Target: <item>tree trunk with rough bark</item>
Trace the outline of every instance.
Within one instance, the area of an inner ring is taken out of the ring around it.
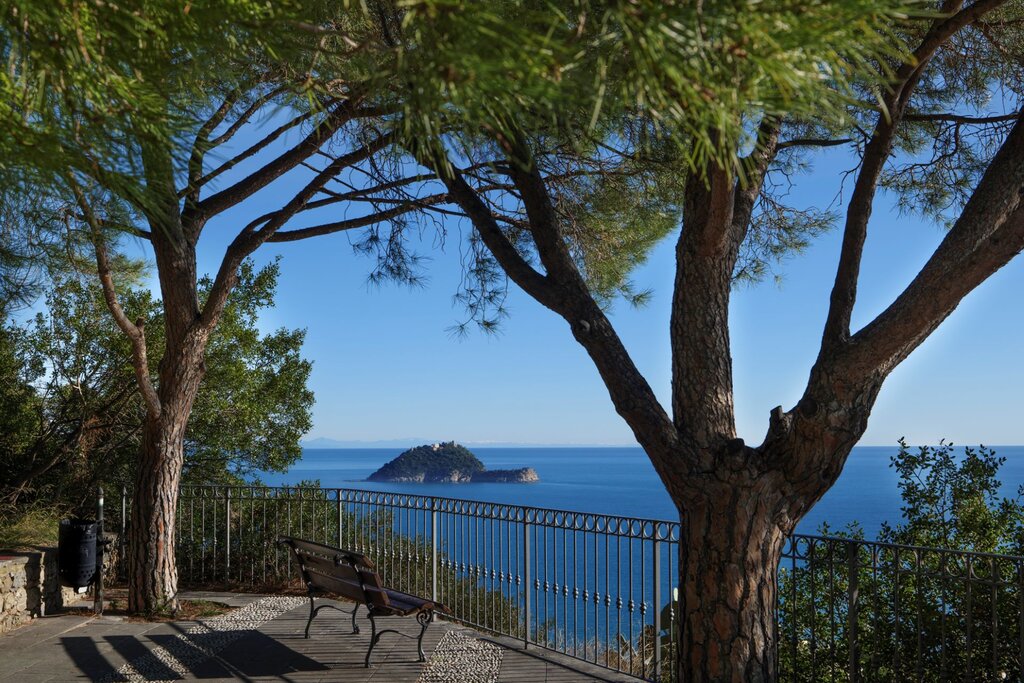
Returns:
[[[167,424],[162,420],[147,420],[144,428],[143,447],[133,491],[128,543],[129,611],[146,614],[177,609],[177,575],[175,555],[175,525],[179,484],[182,469],[184,425]]]
[[[178,495],[184,460],[184,440],[191,409],[199,389],[204,369],[205,336],[190,334],[173,345],[177,352],[166,356],[161,364],[159,395],[161,409],[158,416],[147,416],[143,436],[143,448],[136,476],[129,532],[129,611],[148,613],[177,609],[177,574],[175,560],[175,532]]]
[[[209,336],[219,315],[219,310],[209,323],[202,320],[198,294],[195,240],[198,224],[182,221],[167,170],[159,171],[168,163],[164,157],[151,160],[153,188],[166,184],[164,209],[149,216],[152,232],[151,241],[156,259],[164,312],[165,348],[157,371],[158,383],[150,380],[142,320],[124,326],[139,339],[135,356],[138,381],[147,409],[140,460],[136,475],[128,540],[129,594],[128,605],[131,612],[148,613],[177,610],[177,575],[175,551],[176,516],[180,482],[184,463],[184,441],[189,418],[205,372],[205,353]],[[229,293],[233,282],[224,287],[223,298]]]
[[[681,535],[679,548],[680,614],[678,677],[680,681],[736,681],[764,683],[776,680],[776,663],[774,655],[777,582],[776,571],[786,537],[753,494],[754,487],[738,487],[721,497],[709,497],[699,505],[690,505],[681,519]]]
[[[672,495],[680,510],[679,580],[680,585],[676,671],[680,682],[726,681],[764,683],[778,680],[776,645],[777,570],[786,541],[798,523],[837,478],[853,442],[831,445],[844,456],[833,458],[837,451],[818,450],[824,445],[806,438],[796,449],[782,449],[778,443],[751,449],[734,440],[715,453],[714,460],[722,466],[717,472],[704,473],[690,468],[673,479]]]

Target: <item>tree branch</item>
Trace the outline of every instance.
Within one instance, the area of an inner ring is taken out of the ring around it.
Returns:
[[[198,214],[207,217],[215,215],[247,198],[297,166],[312,154],[341,128],[352,119],[354,104],[350,101],[346,101],[330,112],[310,134],[294,147],[229,187],[206,198],[196,205]]]
[[[200,329],[211,331],[218,321],[232,289],[237,281],[237,270],[243,260],[262,244],[268,240],[289,220],[297,213],[333,178],[345,168],[359,163],[392,143],[395,138],[395,133],[385,133],[361,148],[335,159],[309,182],[279,211],[262,221],[253,221],[240,232],[228,247],[197,323]]]
[[[838,475],[846,455],[865,431],[869,415],[883,383],[892,370],[928,337],[970,292],[1024,249],[1024,117],[1021,117],[993,159],[957,221],[920,272],[886,310],[830,354],[818,356],[804,393],[795,409],[785,414],[776,408],[764,446],[786,458],[781,463],[788,472],[787,480],[803,488],[810,506]]]
[[[921,69],[947,40],[963,28],[976,22],[984,16],[1005,4],[1009,0],[979,0],[969,7],[961,9],[947,18],[936,22],[913,54],[913,60],[909,60],[897,73],[897,83],[904,83],[908,81],[912,73]],[[942,11],[951,12],[962,6],[962,0],[947,0]]]
[[[644,377],[639,371],[608,318],[594,299],[562,236],[556,211],[547,186],[525,140],[519,137],[510,145],[509,176],[519,192],[526,212],[532,237],[555,293],[552,309],[568,322],[574,337],[588,353],[607,387],[615,409],[631,428],[639,443],[647,449],[657,471],[670,490],[676,490],[679,483],[669,459],[675,457],[678,435],[672,423]]]
[[[784,144],[778,141],[781,126],[778,120],[766,116],[760,123],[754,148],[747,160],[747,175],[745,184],[735,191],[732,222],[736,255],[733,259],[738,258],[738,252],[747,233],[757,199],[760,194],[769,168]],[[837,140],[830,144],[840,144]]]
[[[234,167],[243,161],[257,154],[271,144],[289,130],[311,118],[313,112],[307,112],[296,117],[275,129],[261,140],[195,181],[196,185],[201,188],[217,177]],[[178,192],[178,198],[184,198],[190,188],[186,187]]]
[[[210,148],[222,145],[227,142],[250,120],[252,116],[264,106],[269,101],[288,90],[288,86],[279,86],[262,95],[252,102],[225,131],[209,142]]]
[[[449,198],[467,215],[483,241],[510,278],[532,297],[550,309],[556,310],[557,294],[549,278],[536,270],[526,261],[501,229],[490,209],[464,178],[458,169],[446,159],[432,159],[424,158],[419,161],[434,172],[447,187]]]
[[[81,212],[86,218],[91,231],[96,257],[98,273],[106,303],[117,325],[128,338],[131,344],[133,364],[137,382],[149,415],[153,419],[158,419],[161,413],[161,403],[149,373],[146,342],[144,330],[144,320],[141,316],[133,323],[124,312],[118,299],[111,271],[104,237],[94,214],[77,183],[70,181],[71,185]]]
[[[202,176],[205,154],[212,145],[209,141],[209,136],[212,132],[225,118],[237,101],[241,94],[239,90],[233,90],[225,99],[221,105],[210,118],[208,118],[198,130],[193,144],[188,164],[188,185],[183,191],[187,201],[194,204],[198,199],[200,187],[199,181]]]
[[[1003,4],[1007,0],[980,0],[968,8],[958,11],[950,17],[935,22],[909,60],[896,73],[895,85],[885,102],[886,110],[880,115],[873,134],[866,146],[861,166],[847,210],[842,246],[819,355],[826,355],[849,340],[850,324],[856,299],[861,260],[878,180],[891,153],[895,132],[905,113],[911,96],[925,69],[936,52],[958,31]],[[958,9],[962,0],[948,0],[943,10],[948,12]]]
[[[893,303],[851,339],[851,349],[843,362],[859,367],[862,373],[886,373],[905,358],[951,313],[965,296],[1024,249],[1024,115],[1018,115],[1017,123],[992,161],[957,221],[921,271]]]
[[[778,142],[776,149],[779,151],[789,148],[796,147],[829,147],[845,145],[854,142],[853,138],[830,139],[806,138],[797,138],[784,141]]]
[[[265,241],[271,243],[279,243],[288,242],[365,227],[387,221],[410,212],[427,208],[437,204],[445,203],[448,199],[447,193],[441,193],[421,198],[421,199],[404,203],[402,205],[361,217],[309,227],[292,229],[285,231],[277,231]]]
[[[961,124],[977,124],[981,125],[1004,122],[1009,122],[1017,120],[1020,112],[982,117],[975,117],[950,113],[915,113],[911,112],[904,115],[904,120],[911,121],[930,121],[947,122]]]
[[[304,205],[300,211],[305,212],[348,201],[363,201],[374,202],[389,201],[393,202],[416,201],[415,197],[410,196],[404,199],[396,199],[390,200],[373,197],[376,194],[417,182],[438,179],[434,174],[420,174],[398,180],[380,184],[374,187],[354,189],[350,191],[342,193],[323,188],[319,191],[328,197],[311,201]],[[262,215],[251,222],[255,224],[262,224],[274,217],[278,212],[274,211]],[[321,170],[303,162],[303,166],[318,174]]]

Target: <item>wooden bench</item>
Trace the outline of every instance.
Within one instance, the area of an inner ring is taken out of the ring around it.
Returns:
[[[321,609],[328,608],[347,613],[347,611],[328,604],[315,605],[315,598],[325,593],[335,595],[356,603],[351,612],[353,633],[360,633],[355,617],[360,605],[366,606],[371,626],[371,640],[365,659],[365,666],[369,667],[371,654],[380,637],[388,632],[411,638],[413,637],[393,629],[377,630],[376,619],[382,617],[414,617],[421,626],[417,642],[419,661],[426,661],[422,645],[424,635],[436,612],[451,613],[443,604],[385,587],[369,558],[359,553],[293,537],[280,537],[277,542],[290,548],[296,559],[310,599],[310,613],[305,630],[305,637],[309,638],[310,624]]]

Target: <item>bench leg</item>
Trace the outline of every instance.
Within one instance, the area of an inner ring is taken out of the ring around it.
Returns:
[[[426,660],[425,654],[423,648],[423,639],[427,629],[433,619],[433,611],[427,610],[416,615],[417,620],[421,625],[421,630],[417,642],[419,661],[424,663]]]
[[[394,633],[397,635],[408,638],[412,638],[412,636],[393,629],[385,629],[378,632],[376,629],[376,623],[372,611],[369,611],[368,617],[371,624],[371,637],[369,646],[366,654],[364,663],[365,667],[369,668],[371,655],[376,644],[385,633]],[[423,639],[429,625],[433,620],[433,611],[427,610],[416,614],[416,620],[422,626],[419,635],[416,639],[417,640],[418,662],[425,662],[426,658],[423,648]]]
[[[323,604],[314,608],[314,597],[311,593],[310,598],[310,614],[305,629],[305,638],[309,638],[311,624],[316,615],[323,609],[331,609],[345,613],[349,611],[327,604]],[[357,602],[351,613],[352,629],[352,634],[359,634],[360,630],[356,620],[357,612],[359,606]]]
[[[308,639],[311,624],[317,612],[314,608],[314,598],[311,594],[309,597],[310,601],[310,612],[308,620],[305,629],[305,638]]]
[[[376,631],[375,620],[371,611],[368,615],[371,625],[371,638],[368,650],[365,657],[364,667],[369,668],[370,664],[370,659],[372,651],[380,636]]]

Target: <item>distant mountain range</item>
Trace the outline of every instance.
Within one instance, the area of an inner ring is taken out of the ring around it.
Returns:
[[[342,440],[323,437],[319,437],[299,442],[302,447],[308,449],[380,448],[409,448],[425,444],[439,443],[446,440],[416,437],[376,440]],[[463,445],[481,448],[548,448],[571,447],[635,447],[637,444],[563,444],[512,442],[460,441]]]

